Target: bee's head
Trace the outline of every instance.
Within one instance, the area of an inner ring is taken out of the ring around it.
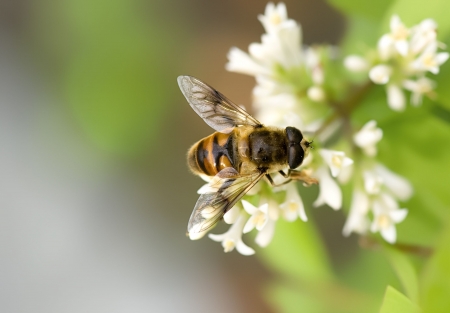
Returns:
[[[310,142],[305,139],[302,134],[301,131],[296,128],[292,127],[286,127],[287,150],[288,162],[290,168],[294,169],[301,165],[305,156],[306,156],[310,148],[312,148],[312,141]]]

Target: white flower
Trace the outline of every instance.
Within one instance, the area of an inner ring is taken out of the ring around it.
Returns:
[[[259,231],[255,239],[255,241],[259,246],[264,248],[265,247],[270,243],[272,239],[274,234],[276,221],[271,219],[269,219],[261,231]]]
[[[266,6],[264,15],[259,15],[258,18],[263,25],[267,33],[272,33],[276,32],[280,29],[292,25],[290,24],[296,22],[287,18],[287,12],[285,4],[281,2],[275,5],[270,1]]]
[[[330,167],[331,173],[333,177],[337,177],[340,173],[342,169],[347,167],[353,164],[353,160],[347,157],[343,151],[339,151],[324,149],[320,149],[320,153],[322,157],[329,167]]]
[[[396,111],[403,111],[405,108],[406,102],[404,94],[401,88],[396,84],[389,84],[387,87],[387,101],[390,108]]]
[[[384,182],[383,178],[377,173],[373,170],[367,170],[363,172],[364,183],[365,191],[370,195],[376,195],[380,193]]]
[[[411,29],[412,32],[410,44],[410,48],[413,54],[416,54],[423,50],[428,44],[436,40],[437,34],[437,23],[432,19],[424,19],[420,24],[416,26]]]
[[[261,43],[254,43],[250,44],[248,54],[236,48],[232,48],[228,55],[229,62],[225,65],[227,70],[255,76],[262,75],[270,77],[274,74],[275,66],[280,65],[286,68],[299,65],[302,61],[301,40],[301,28],[296,22],[287,18],[286,9],[283,3],[275,7],[273,3],[269,3],[266,8],[265,15],[260,15],[259,18],[268,33],[262,35],[261,39]]]
[[[376,145],[381,139],[383,135],[382,129],[377,128],[377,124],[375,120],[371,120],[364,125],[359,132],[354,135],[353,139],[355,143],[358,147],[362,148],[365,153],[369,156],[375,156],[377,152]]]
[[[382,36],[378,42],[378,51],[381,59],[385,61],[389,59],[394,55],[396,51],[394,46],[394,42],[393,37],[388,34],[386,34]]]
[[[325,166],[321,166],[314,174],[319,180],[319,196],[313,204],[316,207],[326,204],[335,210],[341,209],[342,203],[342,193],[337,183],[333,180]]]
[[[447,61],[449,57],[449,53],[445,52],[437,53],[437,42],[433,42],[428,45],[420,56],[416,60],[411,63],[412,68],[418,71],[429,71],[434,74],[438,74],[440,65]]]
[[[392,16],[390,23],[391,33],[392,34],[390,34],[393,40],[396,49],[401,55],[406,56],[408,52],[408,47],[409,45],[407,40],[409,36],[410,32],[411,31],[407,28],[405,26],[397,15]]]
[[[380,164],[376,164],[374,171],[380,178],[389,191],[398,199],[404,201],[408,200],[412,196],[413,192],[413,188],[409,181],[403,177],[391,171],[387,168]]]
[[[373,203],[373,207],[374,219],[371,226],[371,231],[375,232],[379,231],[384,239],[391,244],[396,242],[396,231],[395,224],[402,222],[406,217],[408,210],[406,209],[399,209],[396,201],[392,197],[385,193],[382,193],[379,197],[375,199]]]
[[[369,73],[369,77],[374,83],[379,84],[385,84],[389,81],[392,71],[391,67],[383,64],[381,64],[372,68]]]
[[[243,200],[241,201],[246,212],[251,215],[251,216],[245,225],[243,231],[243,233],[247,233],[254,229],[255,228],[259,231],[264,227],[268,220],[268,204],[266,203],[258,207],[256,207],[247,201]]]
[[[219,234],[209,234],[209,236],[213,241],[221,242],[225,252],[231,252],[235,247],[237,251],[244,255],[251,255],[255,253],[253,249],[244,244],[242,240],[242,233],[246,219],[246,214],[242,212],[237,220],[230,228],[226,233],[218,235]]]
[[[349,55],[351,56],[347,56],[344,60],[344,66],[349,70],[353,72],[363,72],[369,69],[369,65],[368,61],[364,58],[356,55]]]
[[[291,182],[287,187],[285,202],[280,205],[281,213],[287,221],[293,221],[297,219],[297,215],[302,220],[306,222],[307,221],[307,217],[305,212],[303,203],[297,189],[295,184]]]
[[[325,100],[325,93],[322,87],[318,86],[313,86],[307,89],[307,95],[312,101],[319,102]]]
[[[426,95],[431,93],[435,87],[435,85],[436,85],[434,81],[425,77],[421,77],[415,81],[411,80],[407,80],[403,81],[403,87],[408,90],[412,92],[411,97],[411,103],[416,106],[421,104],[422,102],[423,95]]]
[[[225,66],[228,71],[236,72],[240,73],[254,76],[259,75],[271,75],[272,72],[270,68],[268,68],[261,64],[249,55],[241,50],[235,47],[234,47],[229,50],[228,57],[229,62]]]
[[[365,234],[369,228],[370,224],[370,221],[367,215],[369,210],[369,204],[370,204],[368,196],[362,191],[356,188],[353,192],[352,200],[349,215],[344,226],[343,231],[343,236],[349,236],[353,232],[361,234]]]

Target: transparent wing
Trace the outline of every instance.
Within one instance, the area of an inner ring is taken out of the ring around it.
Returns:
[[[254,118],[243,109],[232,102],[219,92],[210,86],[191,76],[179,76],[177,80],[180,88],[183,94],[191,106],[198,115],[203,118],[205,122],[215,130],[220,132],[229,133],[233,127],[241,125],[262,126],[260,122]]]
[[[191,215],[188,225],[188,233],[198,233],[206,231],[217,223],[229,209],[230,209],[257,183],[265,174],[265,172],[255,172],[254,174],[242,176],[233,168],[229,167],[224,169],[215,176],[209,185],[209,190],[200,196]]]

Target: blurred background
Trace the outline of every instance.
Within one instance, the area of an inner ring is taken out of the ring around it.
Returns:
[[[187,74],[201,78],[237,102],[249,106],[254,79],[225,71],[226,54],[233,45],[245,50],[249,44],[260,40],[263,29],[256,16],[264,12],[266,1],[146,0],[113,0],[105,1],[77,0],[3,1],[0,7],[0,312],[11,312],[274,312],[265,296],[265,288],[275,275],[256,257],[244,257],[235,252],[224,254],[221,245],[208,239],[192,242],[185,235],[186,226],[197,197],[196,191],[204,182],[188,172],[185,160],[186,151],[192,144],[213,131],[190,109],[175,82],[178,75]],[[345,29],[343,18],[322,0],[285,1],[289,16],[302,24],[305,44],[338,42]],[[343,251],[356,247],[354,240],[341,238],[340,234],[344,219],[343,214],[331,214],[332,221],[323,220],[321,228],[333,259],[338,264]]]

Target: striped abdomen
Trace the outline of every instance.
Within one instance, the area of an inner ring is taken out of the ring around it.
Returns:
[[[194,173],[199,175],[202,174],[209,176],[214,176],[223,169],[227,167],[233,167],[233,158],[234,132],[227,134],[216,132],[193,145],[188,152],[188,164],[190,168]]]

